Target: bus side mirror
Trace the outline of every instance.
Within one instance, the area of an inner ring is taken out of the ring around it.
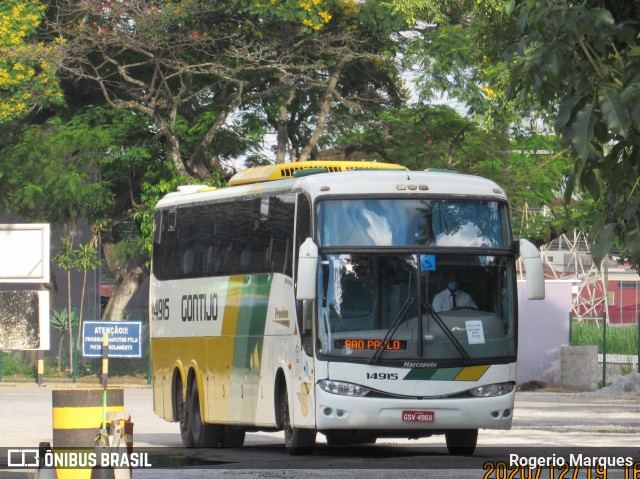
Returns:
[[[545,298],[545,288],[543,264],[539,250],[530,242],[524,239],[520,239],[519,244],[519,249],[520,255],[524,262],[526,273],[526,278],[527,298],[530,300],[541,300]]]
[[[309,237],[305,241],[300,247],[298,259],[297,281],[296,296],[296,300],[310,300],[315,299],[316,293],[317,262],[318,256],[318,248],[313,239]]]

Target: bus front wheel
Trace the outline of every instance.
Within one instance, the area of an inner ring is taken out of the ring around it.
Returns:
[[[296,428],[291,425],[287,391],[284,386],[279,395],[279,410],[284,432],[286,449],[290,455],[301,455],[312,454],[316,439],[316,431],[312,429],[304,429]]]
[[[456,455],[467,456],[473,455],[477,444],[478,433],[478,429],[462,429],[458,430],[447,431],[445,435],[447,448],[450,454]]]

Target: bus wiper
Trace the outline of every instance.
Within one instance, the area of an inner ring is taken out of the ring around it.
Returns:
[[[386,346],[391,338],[395,333],[397,329],[400,325],[403,319],[415,301],[415,299],[413,296],[409,296],[404,303],[397,315],[392,324],[387,331],[383,339],[377,347],[373,354],[369,360],[369,364],[375,364],[379,359],[384,351]]]
[[[422,306],[435,321],[463,358],[467,360],[471,359],[469,355],[466,351],[461,344],[445,324],[442,319],[428,302],[424,302]]]

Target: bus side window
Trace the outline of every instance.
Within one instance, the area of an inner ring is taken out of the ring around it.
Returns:
[[[163,225],[162,220],[162,211],[156,211],[154,215],[153,230],[153,244],[160,244],[162,240],[162,229]]]
[[[232,203],[219,203],[215,205],[215,228],[213,232],[213,252],[214,256],[213,261],[213,275],[226,275],[231,274],[231,268],[230,263],[231,255],[233,224],[233,212],[234,208]]]
[[[273,230],[271,254],[271,271],[274,273],[281,273],[292,277],[292,258],[295,202],[295,195],[290,194],[277,196],[271,200],[270,212],[273,216]]]
[[[176,226],[174,230],[175,240],[176,245],[175,249],[178,253],[177,263],[174,268],[175,277],[180,278],[189,278],[193,276],[194,248],[195,226],[196,226],[195,217],[195,211],[190,208],[180,208],[177,213],[177,219]]]
[[[260,273],[265,273],[270,271],[271,257],[271,250],[273,223],[273,215],[269,214],[272,207],[271,197],[265,195],[260,198],[258,215],[254,222],[254,233],[252,236],[251,249],[251,253],[253,264],[253,272]]]

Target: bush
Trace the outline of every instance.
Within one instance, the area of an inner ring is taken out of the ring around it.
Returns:
[[[638,355],[638,325],[624,326],[615,326],[607,325],[607,354]],[[598,346],[598,352],[602,354],[603,333],[603,326],[592,323],[578,322],[572,323],[572,330],[571,345],[577,346],[590,345],[594,345]]]
[[[26,363],[22,354],[20,353],[5,353],[2,354],[1,368],[2,366],[2,376],[11,378],[20,377],[24,377],[35,378],[36,368],[32,365]]]

